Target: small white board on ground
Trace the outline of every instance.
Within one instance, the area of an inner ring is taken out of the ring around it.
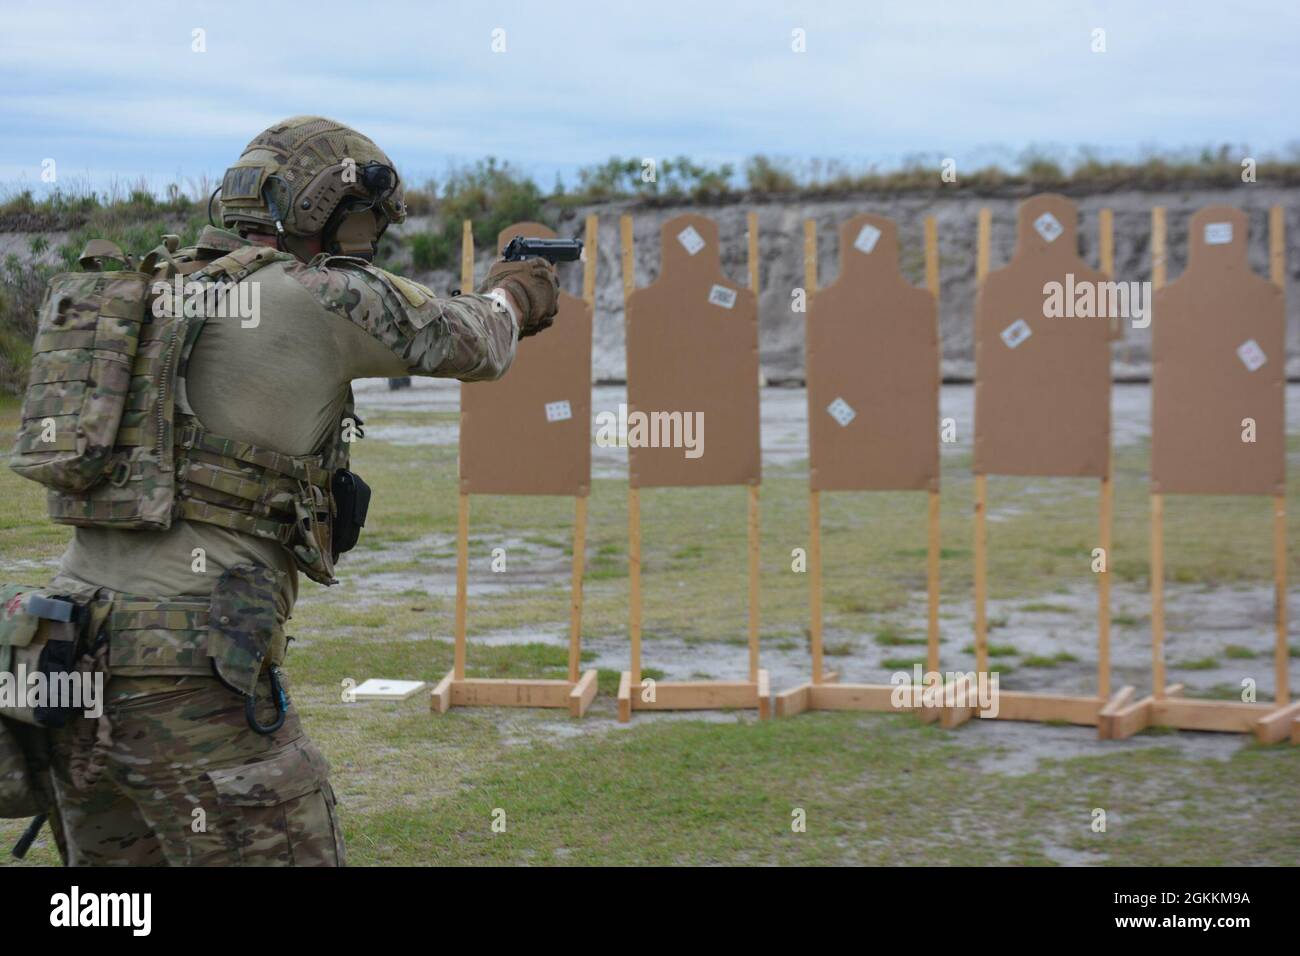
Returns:
[[[376,700],[405,700],[415,695],[428,686],[424,681],[377,679],[372,677],[356,687],[353,692],[353,699],[357,701]]]

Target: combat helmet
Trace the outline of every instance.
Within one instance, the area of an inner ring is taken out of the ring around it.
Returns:
[[[222,226],[231,229],[275,234],[282,248],[295,246],[294,240],[320,235],[324,252],[371,259],[379,238],[390,224],[404,221],[406,214],[402,186],[396,170],[386,154],[367,137],[341,123],[318,116],[297,116],[276,123],[250,141],[237,163],[226,171],[219,191]]]

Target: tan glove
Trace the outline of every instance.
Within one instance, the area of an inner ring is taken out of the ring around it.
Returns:
[[[502,289],[519,309],[519,338],[534,335],[550,326],[558,309],[558,280],[554,268],[545,259],[536,258],[520,261],[498,261],[493,264],[486,278],[476,291],[484,295],[497,288]]]

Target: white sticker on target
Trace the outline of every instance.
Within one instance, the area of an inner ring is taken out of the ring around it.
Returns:
[[[548,422],[554,422],[567,420],[572,418],[572,413],[570,402],[566,400],[552,402],[546,403],[545,408],[546,418]]]
[[[1045,212],[1036,219],[1033,224],[1036,231],[1049,243],[1054,241],[1063,233],[1063,226],[1055,216],[1049,212]]]
[[[688,226],[677,234],[677,239],[690,255],[696,255],[706,244],[702,237],[693,226]]]
[[[1204,231],[1204,240],[1207,245],[1231,244],[1233,238],[1233,227],[1231,222],[1214,222],[1205,224]]]
[[[1018,319],[1000,333],[1001,338],[1008,347],[1014,349],[1024,342],[1032,333],[1030,326],[1022,319]]]
[[[1266,355],[1255,339],[1250,339],[1238,346],[1237,355],[1249,371],[1254,372],[1264,365],[1267,360]]]
[[[881,235],[881,230],[870,224],[864,224],[853,244],[856,249],[866,254],[872,253]]]
[[[711,288],[708,298],[709,303],[715,305],[728,309],[733,309],[738,293],[734,290],[718,284],[714,284]]]
[[[834,401],[827,406],[827,412],[843,427],[848,426],[852,420],[856,417],[856,413],[852,407],[845,401],[838,396]]]

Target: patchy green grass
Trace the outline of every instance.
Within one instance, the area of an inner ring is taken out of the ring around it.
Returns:
[[[340,587],[323,590],[307,583],[289,630],[298,636],[288,664],[295,704],[331,762],[352,864],[601,863],[897,863],[944,864],[1088,862],[1137,865],[1294,863],[1300,856],[1300,832],[1289,809],[1300,786],[1300,748],[1246,746],[1230,758],[1191,756],[1170,737],[1097,755],[1050,754],[1020,773],[999,772],[997,738],[924,726],[906,716],[815,713],[780,722],[639,715],[627,729],[614,722],[615,668],[599,670],[600,697],[582,724],[556,712],[462,709],[434,718],[421,698],[399,703],[343,704],[340,681],[381,673],[436,680],[452,666],[451,601],[426,591],[428,576],[454,573],[455,448],[400,446],[368,438],[356,451],[357,466],[376,490],[362,546],[342,563]],[[746,600],[745,491],[724,488],[642,491],[646,638],[677,637],[694,645],[742,642]],[[885,667],[910,669],[923,638],[885,618],[926,588],[924,495],[838,493],[822,495],[827,625],[898,650]],[[990,598],[1018,602],[1011,613],[1047,613],[1055,589],[1092,578],[1089,565],[1096,529],[1096,482],[1067,482],[1043,495],[1041,480],[997,478],[990,483]],[[1171,576],[1209,586],[1272,581],[1268,502],[1193,496],[1168,507],[1166,539]],[[762,640],[765,649],[801,645],[808,619],[806,575],[791,571],[790,550],[806,544],[807,479],[791,467],[767,472],[762,493]],[[590,500],[585,629],[588,634],[627,634],[626,485],[598,479]],[[537,548],[568,549],[573,504],[565,499],[474,497],[471,583],[488,584],[490,548],[509,538]],[[70,532],[45,520],[42,489],[4,470],[0,472],[0,580],[43,581]],[[1146,451],[1126,448],[1116,455],[1115,574],[1123,582],[1146,586]],[[950,608],[968,600],[972,588],[969,460],[946,462],[942,511],[944,600]],[[552,585],[470,599],[468,626],[474,635],[568,620],[568,578]],[[470,675],[563,677],[568,660],[562,647],[533,641],[471,647]],[[372,425],[440,424],[436,415],[371,415]],[[0,447],[8,446],[17,404],[0,401]],[[1108,833],[1091,832],[1091,810],[1108,810]],[[371,584],[379,573],[406,578],[384,593]],[[12,844],[23,824],[3,821],[0,844]],[[41,840],[30,862],[53,862],[48,841]],[[992,658],[1019,657],[1010,644],[991,644]],[[797,809],[807,813],[807,833],[790,830]],[[1116,625],[1141,629],[1144,619],[1115,616]],[[492,831],[493,810],[505,813],[505,833]],[[1229,700],[1241,690],[1224,684],[1210,691]],[[1300,535],[1300,509],[1290,509],[1291,535]],[[1300,556],[1293,548],[1291,578],[1300,581]],[[527,567],[529,556],[511,553],[511,568]]]

